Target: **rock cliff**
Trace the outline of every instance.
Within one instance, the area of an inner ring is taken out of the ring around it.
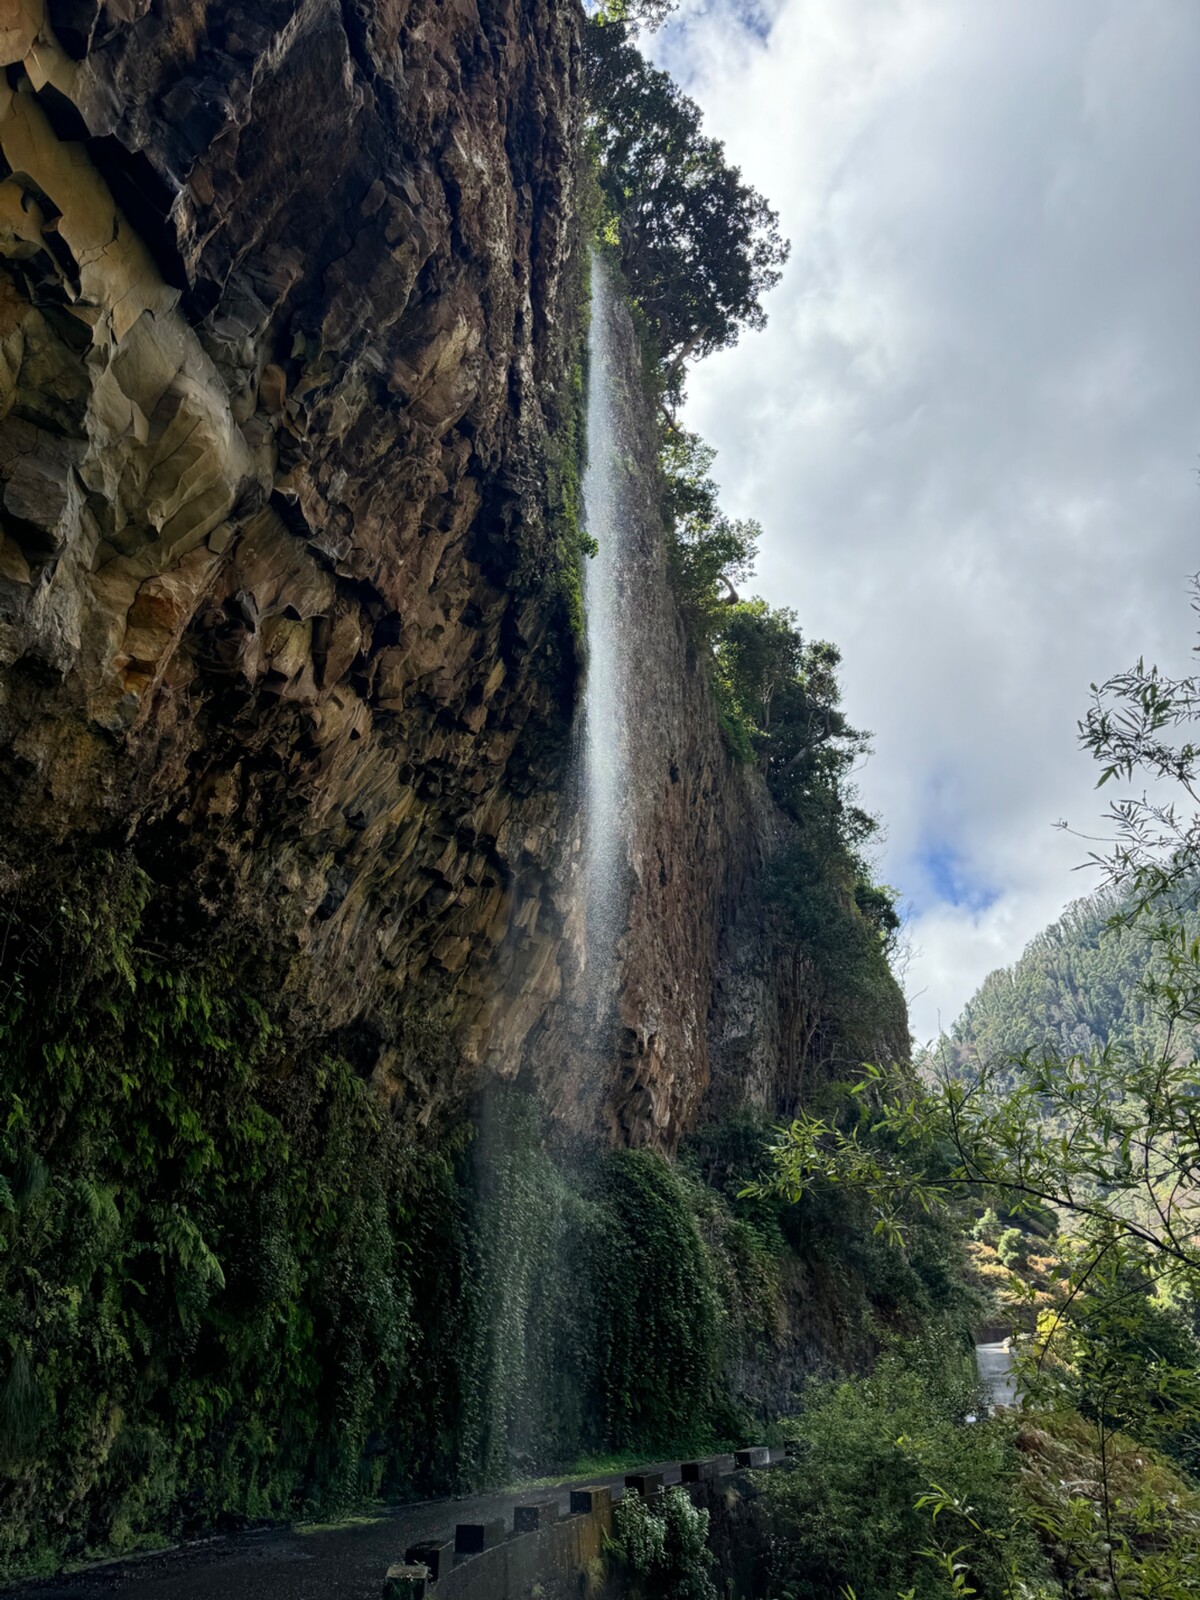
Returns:
[[[767,887],[794,834],[753,767],[735,762],[669,584],[654,410],[628,309],[610,306],[630,567],[620,605],[635,682],[622,862],[629,909],[601,1014],[586,963],[576,715],[581,678],[579,489],[587,280],[579,31],[573,0],[0,0],[0,1044],[0,1569],[18,1570],[190,1529],[489,1481],[571,1459],[581,1448],[659,1452],[668,1440],[722,1438],[840,1340],[836,1274],[781,1268],[772,1247],[671,1155],[688,1131],[748,1106],[777,1114],[828,1064],[840,1000],[773,908]],[[903,1033],[902,1006],[875,942],[869,953],[893,1034]],[[752,1164],[763,1140],[741,1125]]]
[[[624,330],[631,494],[644,578],[629,606],[647,704],[635,732],[631,900],[617,1046],[598,1067],[575,1012],[580,964],[570,730],[579,658],[568,599],[576,579],[570,484],[578,448],[577,362],[584,278],[574,193],[580,180],[579,13],[572,4],[322,0],[246,5],[10,0],[0,40],[8,72],[0,98],[0,385],[0,777],[10,882],[20,883],[40,851],[97,839],[127,847],[198,926],[238,927],[303,1029],[339,1037],[386,1094],[424,1122],[488,1071],[533,1082],[567,1120],[599,1115],[619,1139],[670,1148],[694,1118],[709,1081],[709,1035],[763,1104],[779,1099],[778,1055],[804,1035],[805,984],[792,961],[733,936],[780,827],[760,786],[732,763],[669,593],[635,340]],[[431,1070],[419,1037],[432,1020],[452,1041]],[[582,1091],[599,1069],[606,1089],[598,1111]]]
[[[0,110],[3,151],[3,543],[0,547],[3,779],[10,847],[96,835],[128,840],[216,916],[250,918],[261,941],[285,953],[286,983],[327,1027],[348,1022],[390,991],[453,990],[508,927],[513,865],[525,835],[521,791],[551,786],[572,689],[573,650],[560,599],[563,566],[544,487],[547,444],[566,407],[579,286],[575,252],[578,18],[573,6],[329,4],[18,7],[1,37],[9,70]]]

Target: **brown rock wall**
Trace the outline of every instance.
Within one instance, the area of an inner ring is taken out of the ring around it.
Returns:
[[[305,1028],[338,1031],[385,1092],[422,1121],[470,1086],[478,1067],[534,1082],[569,1122],[600,1120],[618,1138],[670,1147],[695,1116],[709,1080],[708,1035],[722,1035],[722,971],[774,1005],[773,956],[742,939],[754,875],[778,842],[780,824],[755,778],[733,767],[667,588],[649,413],[631,329],[623,322],[630,487],[641,571],[629,608],[645,702],[633,732],[631,918],[622,949],[618,1037],[598,1036],[581,1010],[579,843],[570,769],[576,666],[546,488],[548,442],[568,417],[583,272],[574,220],[579,144],[579,9],[563,0],[49,0],[9,0],[0,22],[0,529],[0,795],[9,868],[83,838],[130,844],[192,918],[238,925]],[[757,1035],[746,1068],[765,1104],[794,1003]],[[444,1042],[428,1050],[413,1018]]]
[[[21,5],[1,36],[9,62],[0,101],[0,370],[2,779],[11,843],[92,833],[172,842],[215,910],[236,902],[304,958],[291,976],[333,1023],[353,1016],[384,971],[395,988],[432,976],[453,984],[503,930],[508,878],[504,840],[515,802],[503,781],[526,726],[547,725],[545,786],[553,786],[574,650],[555,602],[558,555],[546,529],[542,455],[565,378],[578,290],[568,231],[575,172],[578,13],[570,6],[267,4]]]
[[[624,575],[622,649],[635,694],[629,717],[626,871],[630,913],[619,945],[612,1031],[595,1015],[595,998],[579,966],[577,939],[582,892],[578,824],[569,806],[563,811],[557,865],[540,902],[565,930],[557,961],[562,983],[547,999],[524,1051],[524,1066],[564,1114],[588,1106],[618,1142],[671,1149],[698,1117],[712,1086],[712,1044],[723,1044],[731,995],[737,995],[746,1028],[734,1080],[722,1085],[722,1109],[750,1101],[774,1109],[783,1064],[776,1003],[787,1019],[805,996],[779,985],[785,963],[759,908],[760,874],[784,841],[786,827],[756,770],[734,763],[727,748],[703,667],[686,635],[669,582],[655,451],[658,424],[644,385],[639,347],[628,313],[619,299],[613,306],[611,347],[625,478],[617,494],[630,554]],[[506,1009],[522,999],[512,986],[499,1002]]]

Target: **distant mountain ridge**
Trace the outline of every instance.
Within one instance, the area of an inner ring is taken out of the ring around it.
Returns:
[[[920,1052],[919,1065],[939,1063],[963,1074],[980,1064],[1053,1051],[1063,1055],[1086,1054],[1105,1047],[1153,1053],[1166,1042],[1166,1026],[1145,982],[1158,964],[1149,921],[1113,926],[1113,920],[1124,908],[1120,896],[1105,889],[1071,903],[1060,918],[1036,936],[1013,965],[991,972],[948,1031],[929,1049]],[[1199,885],[1192,885],[1179,899],[1179,918],[1190,937],[1200,936]]]

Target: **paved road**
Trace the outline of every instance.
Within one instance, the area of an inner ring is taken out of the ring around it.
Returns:
[[[1013,1362],[1011,1338],[1000,1341],[976,1345],[976,1359],[980,1377],[989,1394],[992,1405],[1014,1406],[1018,1402],[1018,1387],[1013,1371]]]
[[[390,1508],[371,1524],[304,1533],[292,1528],[276,1528],[206,1540],[165,1552],[91,1568],[76,1575],[0,1589],[0,1595],[39,1600],[91,1600],[110,1595],[126,1595],[131,1600],[308,1600],[377,1600],[388,1564],[402,1559],[405,1547],[421,1540],[452,1536],[455,1523],[503,1517],[510,1522],[514,1505],[555,1498],[566,1511],[571,1487],[586,1483],[608,1484],[620,1493],[624,1474],[580,1480],[551,1488],[418,1503]],[[644,1469],[664,1472],[668,1483],[679,1481],[678,1462]],[[722,1458],[722,1470],[732,1471],[733,1457]]]

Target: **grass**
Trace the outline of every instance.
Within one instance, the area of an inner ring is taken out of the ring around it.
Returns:
[[[621,1473],[630,1472],[647,1465],[644,1453],[625,1453],[621,1454],[582,1456],[560,1473],[544,1477],[521,1479],[508,1486],[509,1490],[518,1491],[527,1489],[550,1488],[563,1484],[610,1477]]]
[[[1200,1495],[1194,1483],[1155,1450],[1119,1433],[1108,1441],[1110,1512],[1117,1564],[1129,1594],[1181,1595],[1194,1592],[1194,1578],[1200,1567]],[[1022,1489],[1032,1518],[1061,1571],[1071,1569],[1084,1592],[1101,1593],[1111,1582],[1103,1556],[1108,1547],[1102,1536],[1102,1486],[1095,1425],[1075,1412],[1020,1414],[1014,1439],[1023,1458]]]
[[[357,1527],[366,1527],[378,1525],[387,1519],[382,1515],[350,1514],[344,1517],[330,1521],[314,1522],[297,1522],[292,1524],[293,1531],[298,1535],[306,1537],[312,1535],[344,1530]]]

